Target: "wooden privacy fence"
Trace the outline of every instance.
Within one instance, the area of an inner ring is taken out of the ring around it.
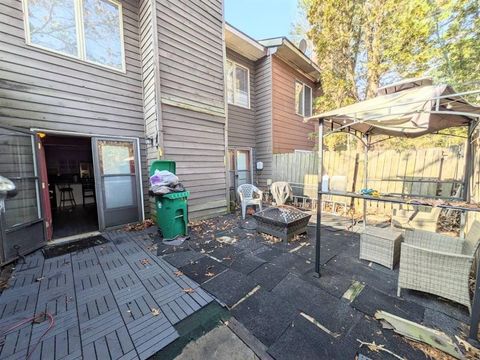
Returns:
[[[407,194],[411,196],[451,197],[459,195],[459,186],[463,182],[464,168],[464,146],[457,146],[449,148],[436,148],[400,151],[389,150],[370,151],[368,155],[368,187],[379,191],[384,194]],[[295,195],[313,199],[317,199],[317,155],[313,153],[291,153],[287,154],[274,154],[272,181],[288,181],[292,186]],[[341,152],[328,151],[324,152],[324,174],[331,176],[346,176],[347,191],[358,191],[364,187],[364,154],[356,151],[345,151]],[[385,214],[390,214],[393,207],[398,209],[399,205],[370,201],[367,205],[369,213],[373,211]],[[351,202],[348,198],[334,197],[334,200]],[[360,205],[360,199],[350,204],[356,206]]]

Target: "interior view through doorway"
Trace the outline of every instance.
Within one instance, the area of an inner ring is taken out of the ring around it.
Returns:
[[[41,139],[45,155],[45,166],[47,171],[49,203],[51,210],[51,220],[53,232],[53,239],[63,238],[99,230],[93,161],[92,146],[92,140],[88,137],[65,136],[46,134]]]
[[[252,183],[252,154],[251,149],[247,148],[230,148],[228,151],[229,181],[230,187],[230,199],[237,199],[236,191],[239,186],[243,184]]]

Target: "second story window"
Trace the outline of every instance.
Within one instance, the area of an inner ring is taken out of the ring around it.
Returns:
[[[227,81],[227,99],[229,104],[231,104],[247,108],[250,108],[249,74],[248,68],[242,66],[234,62],[227,60],[227,67],[226,71]]]
[[[312,115],[312,88],[303,83],[299,81],[295,81],[295,110],[297,115],[304,117],[308,117]]]
[[[97,64],[120,70],[125,70],[122,21],[122,5],[112,0],[24,0],[26,35],[27,44],[35,46]]]

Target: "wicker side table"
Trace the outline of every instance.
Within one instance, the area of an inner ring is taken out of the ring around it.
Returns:
[[[371,261],[392,269],[394,268],[400,257],[400,248],[403,236],[403,232],[389,228],[379,228],[371,226],[369,226],[361,233],[360,240],[360,259]]]

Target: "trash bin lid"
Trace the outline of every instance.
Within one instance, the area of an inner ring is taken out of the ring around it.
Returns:
[[[163,195],[162,197],[173,200],[173,199],[186,198],[190,195],[189,191],[184,191],[182,192],[174,192]]]
[[[171,160],[156,160],[151,164],[149,173],[151,177],[155,172],[156,170],[163,171],[161,170],[166,170],[174,174],[176,174],[176,162]]]

